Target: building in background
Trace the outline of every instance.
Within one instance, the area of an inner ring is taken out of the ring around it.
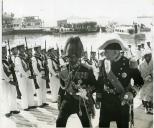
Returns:
[[[13,30],[13,26],[14,14],[12,13],[9,14],[9,13],[4,12],[2,16],[2,32],[8,34],[12,32]]]

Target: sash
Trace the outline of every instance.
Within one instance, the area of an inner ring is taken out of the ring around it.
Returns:
[[[105,71],[105,63],[103,65],[104,70],[103,70],[106,73],[107,78],[111,82],[112,85],[118,94],[119,93],[119,94],[124,93],[125,91],[124,87],[122,85],[121,82],[117,78],[115,75],[112,71],[110,67],[110,71],[108,72]],[[105,62],[105,61],[104,61]]]

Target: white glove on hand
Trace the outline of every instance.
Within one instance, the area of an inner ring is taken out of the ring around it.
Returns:
[[[145,79],[145,81],[151,81],[151,76],[149,74]]]
[[[78,95],[87,100],[88,99],[87,94],[87,93],[86,89],[81,89],[83,88],[79,89],[79,92],[75,94]]]

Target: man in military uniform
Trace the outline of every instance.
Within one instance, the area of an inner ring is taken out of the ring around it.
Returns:
[[[34,80],[33,80],[35,76],[30,72],[33,72],[32,62],[31,57],[32,59],[32,46],[27,47],[29,46],[27,46],[25,54],[27,56],[25,57],[27,68],[28,68],[26,74],[27,72],[28,77],[29,76],[26,81],[27,86],[27,90],[28,96],[27,94],[28,98],[28,108],[31,109],[36,108],[34,101],[34,95],[35,91],[34,84]]]
[[[9,54],[9,59],[10,63],[16,64],[15,63],[15,61],[18,54],[18,50],[16,46],[16,44],[14,44],[12,45],[10,50],[12,54],[10,56]],[[21,99],[21,93],[19,89],[18,80],[17,82],[16,74],[14,70],[15,64],[11,69],[14,71],[12,71],[14,74],[14,78],[17,83],[16,89],[17,93],[17,98],[20,99]]]
[[[96,108],[100,108],[100,110],[99,127],[104,128],[109,128],[110,124],[110,121],[116,121],[117,125],[118,128],[128,128],[129,126],[129,110],[130,106],[128,105],[131,105],[131,113],[133,114],[132,104],[133,96],[135,96],[135,92],[134,90],[130,84],[130,80],[133,79],[134,81],[134,85],[138,86],[139,88],[144,83],[140,73],[137,67],[133,66],[129,60],[125,57],[121,56],[120,52],[121,50],[125,51],[125,48],[122,42],[118,39],[110,39],[105,42],[99,49],[104,49],[106,58],[104,58],[101,62],[100,71],[97,83],[96,104]],[[133,122],[133,118],[132,116],[130,120],[132,124]],[[100,107],[101,104],[101,109]]]
[[[27,60],[25,54],[25,49],[24,44],[19,44],[18,46],[17,44],[18,54],[18,55],[15,60],[15,69],[18,82],[20,90],[21,90],[22,97],[21,98],[21,105],[24,110],[27,111],[29,110],[29,106],[31,106],[29,95],[28,85],[27,82],[29,79],[30,75],[29,68],[27,62]]]
[[[4,98],[5,101],[3,102],[4,108],[4,112],[6,117],[10,117],[13,114],[17,114],[21,112],[19,110],[18,112],[17,106],[16,95],[17,97],[16,92],[16,86],[17,82],[15,80],[14,82],[12,71],[11,73],[10,67],[12,67],[12,64],[9,63],[7,59],[7,48],[5,44],[2,44],[2,67],[3,65],[2,70],[2,91]]]
[[[54,49],[52,48],[48,48],[48,57],[47,62],[48,60],[49,74],[50,82],[51,96],[53,104],[55,102],[57,102],[58,98],[58,94],[60,86],[60,82],[59,77],[60,68],[59,68],[60,66],[57,62],[55,56],[53,55]]]
[[[152,51],[150,50],[146,50],[144,54],[144,58],[140,65],[139,64],[139,69],[144,80],[144,85],[141,89],[139,95],[140,93],[140,97],[142,100],[143,106],[145,107],[145,111],[148,115],[149,114],[153,113],[153,64]]]
[[[78,116],[81,122],[83,127],[91,127],[91,123],[90,118],[91,114],[94,114],[92,94],[95,88],[94,86],[96,82],[94,75],[91,68],[81,63],[81,58],[83,51],[83,46],[81,41],[79,37],[72,37],[67,40],[64,51],[65,55],[67,58],[69,64],[64,67],[60,73],[61,88],[59,93],[61,98],[60,97],[59,107],[60,111],[56,122],[56,127],[66,127],[67,120],[70,115],[76,113]]]
[[[37,94],[38,102],[38,106],[40,107],[44,107],[49,104],[46,103],[46,91],[47,93],[46,88],[46,83],[45,70],[43,66],[43,62],[41,54],[41,47],[40,45],[36,45],[35,47],[34,45],[34,49],[35,53],[33,57],[32,58],[32,63],[34,71],[34,73],[36,76],[36,80],[38,83],[39,87],[40,88],[36,90]]]

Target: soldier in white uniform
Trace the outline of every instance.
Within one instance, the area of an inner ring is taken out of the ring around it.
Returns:
[[[143,105],[145,108],[145,112],[148,113],[152,113],[153,111],[153,66],[152,53],[149,49],[149,51],[147,50],[144,54],[144,59],[140,65],[139,64],[139,69],[144,80],[144,85],[141,89],[140,92],[140,96],[142,100]]]
[[[29,77],[27,79],[27,84],[26,82],[27,86],[28,98],[28,108],[31,109],[32,107],[32,109],[37,107],[35,106],[34,101],[34,90],[35,92],[34,88],[35,90],[34,85],[33,77],[31,73],[30,66],[32,55],[32,47],[28,47],[27,51],[26,49],[26,54],[27,58],[26,56],[26,62],[28,69],[28,71],[26,72]]]
[[[36,90],[38,99],[38,105],[39,107],[43,107],[49,104],[46,103],[46,79],[44,79],[45,77],[45,71],[42,64],[41,51],[41,47],[40,45],[36,45],[35,47],[34,45],[34,49],[35,53],[33,57],[32,58],[32,63],[35,76],[36,74],[36,79],[39,86],[39,89]]]
[[[18,51],[18,55],[15,60],[15,69],[18,82],[21,93],[22,94],[21,99],[21,107],[26,111],[30,110],[27,108],[29,107],[28,104],[29,103],[28,100],[28,95],[27,82],[29,75],[29,73],[27,73],[28,69],[27,65],[25,59],[26,61],[25,53],[25,49],[24,44],[21,44],[17,46]]]
[[[10,51],[11,49],[11,56],[10,56],[12,60],[13,64],[15,64],[15,60],[18,54],[18,50],[16,46],[18,45],[14,44],[12,45]],[[17,84],[18,88],[16,88],[17,92],[17,98],[20,99],[21,99],[21,93],[19,89],[19,86]],[[16,73],[15,76],[16,77]],[[18,79],[16,79],[16,80],[17,80]]]
[[[52,102],[57,102],[58,98],[58,94],[60,86],[59,73],[60,69],[59,71],[60,67],[59,69],[60,64],[59,66],[57,62],[55,59],[54,55],[51,53],[55,50],[52,48],[48,48],[48,62],[49,72],[50,84],[51,94]]]
[[[3,67],[1,68],[2,70],[1,69],[2,73],[2,90],[5,102],[3,105],[4,105],[4,112],[6,117],[10,117],[13,114],[17,114],[21,112],[19,110],[18,112],[17,106],[16,95],[17,97],[16,90],[16,85],[17,83],[13,80],[13,76],[11,71],[10,68],[12,65],[9,64],[6,57],[7,55],[7,49],[6,45],[2,45],[2,65]]]

